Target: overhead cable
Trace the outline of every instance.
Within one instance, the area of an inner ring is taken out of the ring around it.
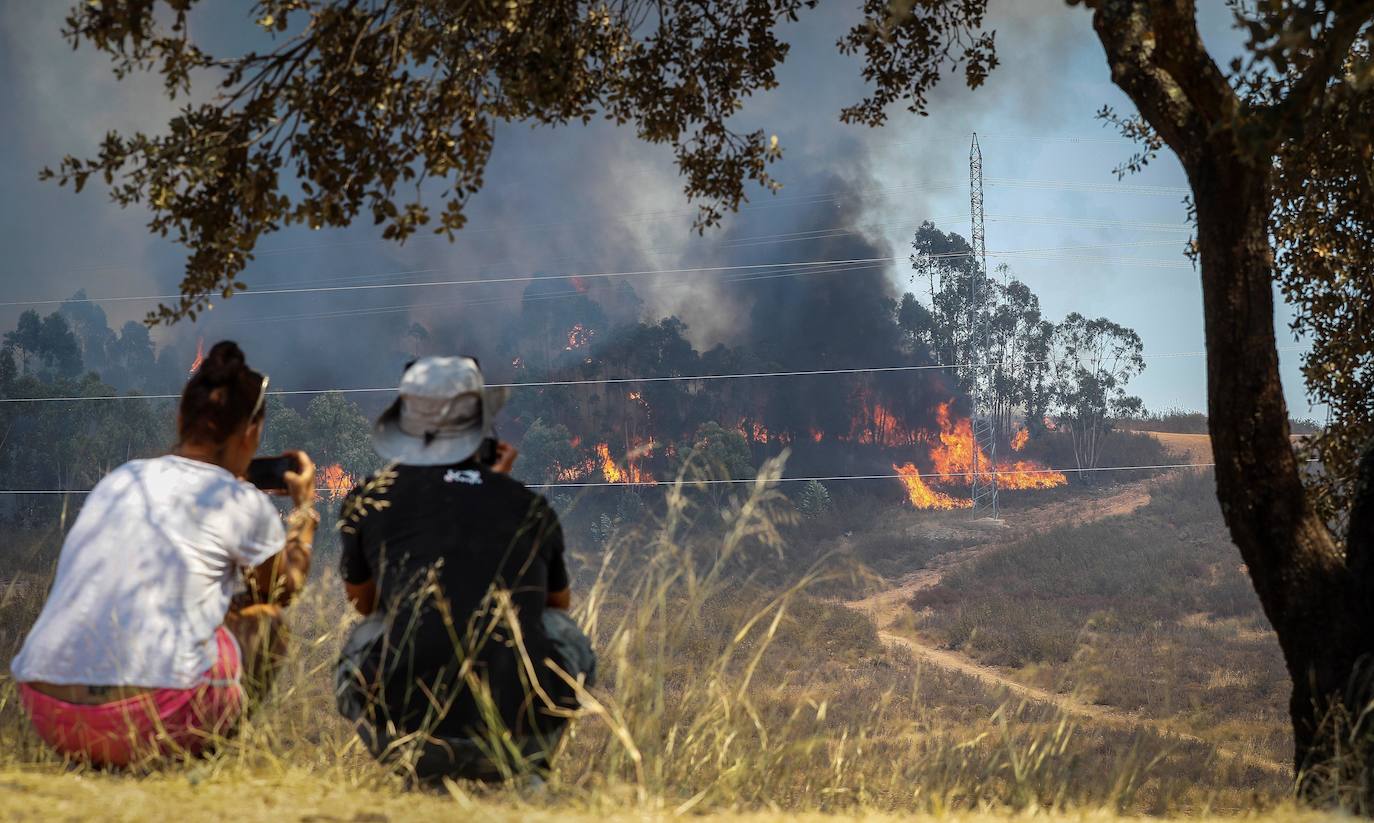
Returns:
[[[737,478],[682,480],[684,486],[707,485],[723,485],[796,482],[832,482],[886,480],[917,477],[923,480],[964,478],[967,474],[959,472],[932,472],[911,474],[882,474],[785,477],[768,480],[753,478]],[[1020,470],[999,470],[990,474],[1003,475],[1093,473],[1132,471],[1165,470],[1215,467],[1213,462],[1123,466]],[[570,488],[600,488],[670,486],[673,482],[644,481],[622,482],[598,481],[594,482],[572,482],[529,484],[529,488],[547,489]],[[9,489],[0,491],[4,495],[82,495],[91,493],[92,489],[68,490],[33,490]],[[331,492],[330,488],[320,487],[317,492]]]
[[[987,368],[1000,365],[1032,365],[1043,364],[1050,361],[1029,359],[1004,363],[996,362],[953,364],[932,364],[734,373],[538,381],[488,384],[493,388],[541,388],[575,386],[724,380],[924,371],[956,369]],[[120,395],[8,398],[0,398],[0,403],[24,403],[178,399],[180,394],[160,394],[156,395]],[[269,391],[268,396],[296,396],[303,395],[394,392],[395,386],[357,388],[333,388]],[[1141,355],[1147,359],[1184,358],[1206,356],[1206,351],[1170,352]],[[1301,351],[1303,346],[1277,347],[1278,352]]]

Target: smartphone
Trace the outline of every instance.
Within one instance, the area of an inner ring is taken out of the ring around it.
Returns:
[[[258,488],[265,491],[283,491],[287,490],[285,475],[288,471],[299,471],[300,467],[297,459],[293,456],[282,455],[273,457],[261,457],[253,459],[250,463],[246,475],[246,480]]]
[[[477,462],[488,467],[492,466],[496,463],[498,456],[498,448],[499,441],[496,436],[491,436],[483,439],[475,456]]]

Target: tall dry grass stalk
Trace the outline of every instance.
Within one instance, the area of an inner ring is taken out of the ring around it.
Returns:
[[[826,573],[823,566],[775,573],[788,564],[782,530],[796,514],[777,486],[782,459],[767,463],[734,500],[719,500],[701,481],[710,475],[696,463],[666,491],[666,507],[653,525],[620,530],[599,555],[593,582],[576,594],[575,617],[594,639],[601,659],[601,684],[580,692],[582,707],[558,747],[548,788],[532,801],[520,781],[494,788],[448,782],[453,797],[594,808],[633,804],[649,810],[683,813],[713,810],[874,810],[946,812],[963,809],[1102,809],[1156,812],[1242,806],[1249,798],[1278,798],[1272,778],[1206,750],[1148,735],[1084,728],[1053,709],[1004,701],[974,681],[905,664],[880,653],[871,626],[841,606],[820,601],[809,590]],[[337,575],[326,571],[290,610],[295,647],[271,694],[256,714],[204,759],[161,767],[184,770],[193,781],[233,781],[275,774],[308,774],[335,790],[402,791],[406,783],[363,751],[350,725],[335,715],[332,673],[341,642],[351,623]],[[48,770],[63,766],[36,742],[15,705],[13,683],[0,681],[0,763],[2,767]]]

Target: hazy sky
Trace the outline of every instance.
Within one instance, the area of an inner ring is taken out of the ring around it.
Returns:
[[[1187,237],[1183,173],[1172,157],[1161,157],[1145,172],[1118,183],[1112,170],[1134,151],[1093,118],[1104,103],[1130,114],[1132,106],[1112,84],[1085,11],[1050,0],[1003,0],[995,6],[1001,64],[984,88],[969,92],[957,77],[942,84],[926,119],[896,110],[881,131],[840,125],[838,109],[864,95],[858,62],[838,55],[833,42],[856,15],[854,3],[829,1],[785,32],[793,47],[777,91],[751,101],[739,117],[738,127],[777,133],[787,153],[777,173],[786,186],[778,198],[757,190],[750,208],[699,240],[667,149],[640,144],[630,131],[600,124],[554,130],[502,127],[485,189],[472,205],[470,229],[457,244],[425,238],[401,248],[380,241],[369,225],[341,231],[292,230],[270,237],[245,278],[250,285],[368,283],[453,276],[639,270],[737,261],[741,243],[781,261],[819,259],[812,240],[777,237],[793,231],[803,208],[811,225],[831,194],[845,191],[843,205],[900,261],[908,255],[911,232],[922,219],[968,234],[968,137],[976,129],[983,147],[989,255],[1037,291],[1051,320],[1070,312],[1105,316],[1139,331],[1150,356],[1201,351],[1203,338],[1199,277],[1182,253]],[[58,35],[66,2],[0,1],[0,180],[1,302],[66,298],[79,287],[100,298],[167,293],[181,277],[182,250],[146,232],[146,213],[112,206],[97,183],[81,196],[36,179],[38,169],[67,153],[90,154],[109,129],[156,129],[172,110],[155,77],[113,82],[107,62],[87,48],[73,52]],[[237,337],[252,353],[254,341],[291,341],[271,348],[269,373],[289,369],[296,387],[355,385],[344,361],[365,356],[368,335],[390,335],[413,314],[432,323],[466,301],[507,299],[505,292],[483,286],[306,296],[244,296],[216,309],[202,325],[154,332],[161,345],[190,346],[198,334]],[[727,340],[750,299],[745,289],[697,274],[636,280],[650,316],[676,312],[688,322],[698,345]],[[1152,410],[1206,407],[1203,358],[1157,356],[1133,386]],[[212,17],[203,13],[192,30],[215,50],[239,47],[261,36],[226,5],[216,4]],[[1310,416],[1294,350],[1283,353],[1285,383],[1293,416]],[[102,302],[114,326],[143,316],[149,302]],[[1235,41],[1217,3],[1205,35],[1219,52]],[[911,268],[902,262],[888,272],[898,289],[907,288]],[[11,328],[21,307],[0,307],[0,328]],[[1285,326],[1280,331],[1280,347],[1297,348]]]

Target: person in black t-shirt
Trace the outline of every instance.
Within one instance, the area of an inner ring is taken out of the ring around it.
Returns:
[[[548,501],[507,475],[517,455],[513,447],[500,443],[493,465],[483,465],[477,454],[505,394],[486,388],[475,359],[423,358],[405,371],[397,402],[377,421],[373,445],[392,464],[352,491],[343,503],[341,517],[341,570],[348,598],[366,618],[351,632],[342,653],[336,679],[338,705],[376,757],[408,768],[425,781],[447,776],[496,780],[531,766],[543,769],[576,701],[573,688],[555,668],[590,685],[596,662],[589,641],[568,616],[570,593],[561,526]]]

